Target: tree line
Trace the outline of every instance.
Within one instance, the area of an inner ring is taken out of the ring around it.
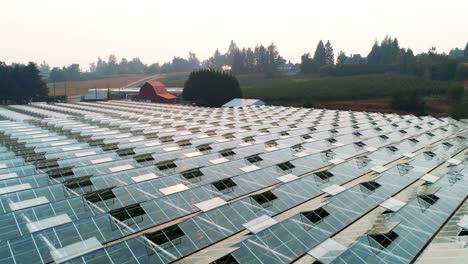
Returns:
[[[215,50],[214,55],[202,63],[203,68],[222,70],[228,67],[232,73],[238,74],[259,73],[263,73],[271,75],[276,72],[278,66],[286,63],[286,61],[280,54],[274,43],[272,43],[265,47],[262,43],[254,47],[255,48],[247,47],[239,48],[235,42],[231,41],[228,49],[225,54],[221,54],[218,49]]]
[[[329,41],[324,45],[321,39],[317,45],[313,58],[310,53],[306,53],[301,56],[301,71],[304,73],[313,73],[318,72],[321,68],[326,66],[335,64],[334,56],[333,47]]]
[[[344,76],[392,72],[413,75],[434,80],[462,80],[468,77],[468,42],[464,49],[454,48],[448,54],[436,52],[436,48],[432,48],[428,51],[417,55],[409,48],[401,48],[397,39],[387,36],[380,42],[375,41],[366,57],[356,54],[348,55],[342,51],[335,53],[333,46],[330,41],[324,43],[321,39],[315,49],[314,54],[306,53],[301,56],[300,69],[303,74],[319,74],[323,76]],[[82,71],[79,64],[52,68],[45,62],[38,66],[43,78],[51,82],[99,79],[107,76],[127,74],[152,74],[178,72],[187,72],[199,69],[229,70],[235,74],[263,73],[271,76],[278,73],[278,66],[290,63],[280,55],[278,49],[274,43],[267,46],[259,44],[254,47],[239,47],[235,42],[231,40],[226,52],[222,53],[219,49],[215,50],[212,56],[205,60],[200,60],[195,53],[190,52],[186,58],[176,56],[171,61],[161,64],[157,63],[145,64],[137,57],[131,59],[121,58],[120,62],[113,53],[105,60],[99,57],[96,62],[91,63],[88,71]]]
[[[442,53],[438,53],[435,47],[423,53],[415,55],[410,48],[407,49],[400,47],[398,39],[387,36],[379,44],[376,40],[366,58],[359,55],[354,55],[348,56],[342,51],[338,52],[336,64],[334,60],[333,47],[329,41],[324,45],[321,39],[317,45],[313,58],[309,53],[305,53],[301,58],[301,69],[302,73],[317,73],[323,76],[344,76],[392,72],[417,76],[433,80],[443,81],[454,80],[463,80],[468,78],[468,42],[464,50],[456,48],[451,50],[448,54]]]
[[[13,103],[18,104],[24,104],[33,101],[46,101],[48,97],[48,88],[41,78],[37,66],[31,62],[27,65],[17,64],[6,65],[5,63],[0,61],[0,103],[3,104]]]
[[[227,50],[223,55],[217,48],[211,57],[202,61],[193,52],[189,52],[188,57],[186,58],[175,56],[170,62],[166,62],[162,64],[154,63],[148,65],[143,63],[138,57],[128,60],[122,57],[119,62],[116,56],[112,53],[106,61],[100,57],[94,62],[89,65],[89,71],[82,71],[79,64],[72,64],[68,66],[58,67],[51,68],[45,61],[39,65],[39,69],[43,78],[50,82],[56,82],[86,80],[97,79],[107,76],[127,74],[151,74],[181,72],[189,72],[198,69],[206,69],[229,70],[233,73],[239,74],[256,73],[275,73],[277,66],[286,62],[279,53],[276,46],[272,43],[267,46],[260,44],[253,48],[247,47],[239,48],[235,42],[232,40]]]
[[[85,80],[93,80],[115,75],[136,74],[152,74],[176,72],[186,72],[200,68],[200,62],[194,53],[189,52],[189,56],[187,59],[180,57],[174,57],[171,62],[167,62],[162,65],[155,63],[148,65],[144,64],[138,57],[132,58],[130,61],[123,57],[119,62],[114,54],[110,55],[107,60],[103,60],[100,56],[97,61],[90,64],[89,71],[82,71],[79,64],[72,64],[68,66],[50,68],[50,65],[45,62],[39,65],[39,68],[42,78],[50,82],[76,81]]]

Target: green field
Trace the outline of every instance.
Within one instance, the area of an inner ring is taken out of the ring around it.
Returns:
[[[276,79],[266,79],[247,86],[243,86],[242,90],[245,97],[262,99],[268,101],[291,101],[296,102],[300,101],[304,102],[348,100],[381,99],[389,97],[398,89],[419,89],[424,95],[429,96],[445,94],[447,89],[453,85],[460,85],[456,83],[433,81],[425,79],[408,76],[392,74],[380,74],[378,75],[367,75],[343,77],[326,77],[322,78],[314,76],[296,76],[292,78]]]
[[[445,95],[446,90],[451,86],[461,84],[453,82],[449,82],[433,81],[417,77],[395,74],[386,74],[364,75],[340,77],[320,77],[316,75],[299,75],[290,77],[274,78],[267,78],[261,74],[250,74],[246,75],[237,75],[243,94],[245,98],[256,98],[268,101],[290,103],[348,100],[359,100],[389,98],[397,88],[406,89],[418,89],[426,96],[435,96]],[[163,76],[158,79],[168,86],[182,87],[189,73],[174,73]]]
[[[236,75],[240,83],[244,98],[257,98],[272,104],[298,106],[313,106],[323,108],[360,111],[383,112],[395,112],[390,105],[390,98],[397,89],[403,89],[407,90],[418,89],[426,100],[429,114],[437,116],[447,116],[449,107],[446,97],[446,92],[450,87],[462,85],[457,82],[448,82],[434,81],[407,75],[393,74],[380,74],[337,77],[321,77],[317,75],[298,75],[289,77],[273,78],[267,78],[262,74]],[[189,73],[171,73],[158,78],[169,87],[182,87]]]

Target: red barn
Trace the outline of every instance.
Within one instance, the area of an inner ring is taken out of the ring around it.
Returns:
[[[167,89],[164,84],[158,81],[149,81],[144,84],[140,89],[138,98],[141,100],[147,100],[152,102],[163,103],[175,103],[177,97],[169,93],[168,93]]]

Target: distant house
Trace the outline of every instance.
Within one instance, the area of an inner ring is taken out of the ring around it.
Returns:
[[[267,104],[265,102],[258,99],[245,99],[235,98],[228,102],[222,106],[227,108],[230,107],[238,107],[257,106],[262,106]]]
[[[169,93],[168,92],[166,86],[162,83],[158,81],[149,81],[144,84],[140,89],[138,97],[139,100],[143,100],[148,101],[159,103],[175,103],[177,98],[177,97]]]
[[[351,54],[347,59],[345,63],[350,64],[363,64],[367,63],[367,58],[365,57],[363,57],[359,54]]]
[[[288,64],[281,64],[276,67],[277,71],[283,74],[288,75],[294,75],[299,73],[300,71],[300,65],[298,64],[286,63]]]

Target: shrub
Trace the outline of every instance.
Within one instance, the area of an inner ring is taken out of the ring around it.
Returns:
[[[447,97],[448,101],[452,103],[456,102],[460,102],[463,97],[464,93],[464,89],[462,85],[458,85],[460,86],[452,86],[448,88],[447,93]]]
[[[450,117],[454,118],[455,119],[461,119],[468,118],[468,103],[463,103],[463,102],[461,103],[456,103],[451,105],[449,112]]]
[[[392,108],[399,111],[406,111],[415,113],[419,115],[423,115],[426,114],[426,103],[418,90],[414,89],[408,90],[401,89],[396,90],[396,91],[392,97],[391,104]]]
[[[456,69],[455,75],[455,79],[460,81],[467,80],[468,80],[468,63],[459,63]]]
[[[452,102],[452,103],[449,110],[449,114],[452,118],[457,119],[459,119],[468,118],[468,93],[464,92],[463,88],[461,90],[461,95],[459,90],[457,95],[458,99],[459,100]]]
[[[184,85],[184,89],[182,95],[184,99],[201,106],[218,107],[231,100],[242,96],[238,80],[232,74],[225,72],[210,69],[208,70],[204,69],[191,72],[187,80]]]

